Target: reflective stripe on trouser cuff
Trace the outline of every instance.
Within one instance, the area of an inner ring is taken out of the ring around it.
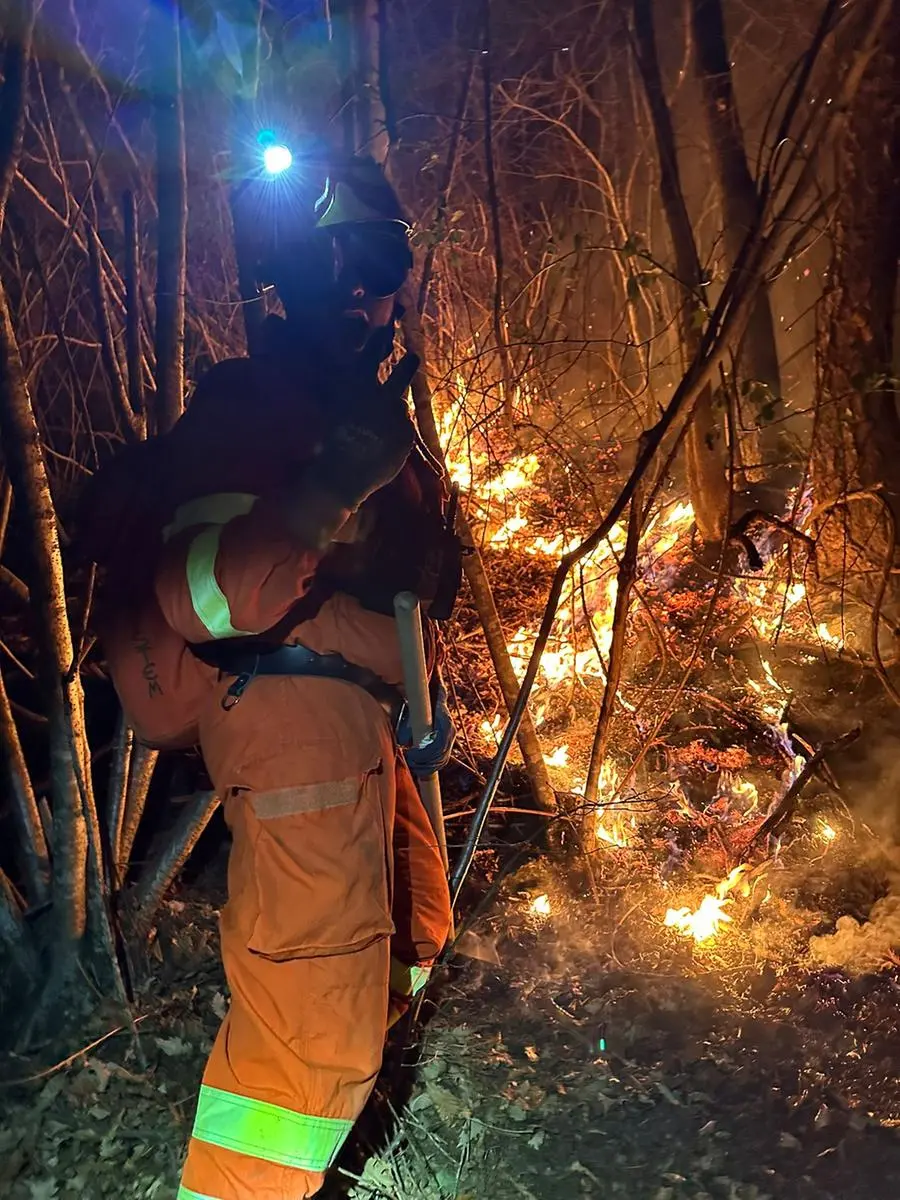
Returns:
[[[353,1125],[351,1120],[307,1115],[273,1104],[202,1085],[192,1136],[201,1141],[285,1166],[323,1173],[331,1165]]]
[[[215,574],[215,566],[222,528],[216,525],[199,533],[192,541],[187,556],[187,578],[194,612],[211,637],[217,639],[250,635],[247,631],[241,631],[233,628],[228,601],[218,584]]]
[[[218,1198],[210,1196],[206,1194],[197,1192],[181,1184],[176,1195],[176,1200],[218,1200]]]
[[[407,965],[392,957],[390,967],[389,985],[391,991],[397,994],[410,997],[418,994],[427,983],[431,973],[431,967],[416,965]]]

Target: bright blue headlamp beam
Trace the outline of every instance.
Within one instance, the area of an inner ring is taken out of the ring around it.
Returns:
[[[276,143],[266,146],[263,152],[263,165],[266,172],[271,176],[279,175],[290,168],[293,162],[293,156],[291,150],[284,144]]]

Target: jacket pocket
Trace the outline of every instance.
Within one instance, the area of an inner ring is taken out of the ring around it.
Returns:
[[[255,909],[245,927],[249,929],[248,950],[275,961],[349,953],[392,934],[390,869],[393,791],[392,766],[379,761],[365,772],[332,782],[310,783],[264,792],[246,793],[239,820],[247,825],[245,831],[234,830],[236,846],[241,832],[246,832],[255,886],[249,890]]]

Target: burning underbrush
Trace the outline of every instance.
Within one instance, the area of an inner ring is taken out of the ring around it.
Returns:
[[[745,520],[720,559],[710,563],[696,543],[692,508],[674,491],[659,486],[643,506],[627,606],[616,602],[629,550],[625,521],[578,563],[567,578],[529,702],[558,809],[556,817],[542,818],[554,843],[581,846],[574,864],[599,904],[622,860],[659,893],[647,917],[673,937],[704,947],[739,942],[737,913],[779,911],[778,886],[787,847],[809,870],[826,856],[861,859],[873,804],[860,808],[829,765],[855,741],[871,675],[856,646],[853,624],[818,585],[809,510],[799,496],[786,518]],[[461,383],[457,400],[445,414],[441,430],[447,458],[489,570],[514,672],[522,680],[536,639],[549,586],[561,556],[581,543],[610,497],[576,493],[573,468],[535,446],[479,441]],[[448,811],[449,839],[458,842],[505,723],[505,712],[475,608],[465,600],[450,638],[449,655],[462,723],[458,803]],[[492,831],[501,842],[513,822],[514,837],[526,836],[521,809],[529,803],[520,760],[514,750],[508,788],[498,803]],[[598,737],[598,715],[615,653],[621,654],[621,674],[604,737]],[[853,691],[860,700],[855,715],[840,698]],[[895,912],[886,901],[881,920],[892,930]],[[868,699],[883,710],[883,697],[869,688]]]

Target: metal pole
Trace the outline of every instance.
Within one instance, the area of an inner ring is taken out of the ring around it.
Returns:
[[[410,592],[401,592],[394,597],[394,605],[407,701],[414,744],[419,747],[427,743],[434,735],[427,666],[425,658],[421,610],[418,597]],[[434,831],[445,870],[449,870],[449,864],[438,774],[417,779],[420,794]]]

